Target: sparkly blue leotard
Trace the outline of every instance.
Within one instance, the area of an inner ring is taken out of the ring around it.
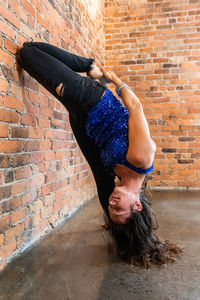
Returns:
[[[147,174],[153,170],[153,165],[147,169],[137,168],[131,164],[126,160],[126,156],[128,149],[128,122],[129,114],[127,110],[121,103],[113,94],[108,88],[104,95],[98,103],[89,111],[88,118],[86,125],[86,132],[90,139],[94,140],[100,152],[100,156],[102,161],[105,168],[113,172],[113,167],[117,164],[122,164],[138,173],[143,174]]]

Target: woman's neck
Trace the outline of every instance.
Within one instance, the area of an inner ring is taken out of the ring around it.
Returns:
[[[132,170],[131,170],[125,166],[120,165],[116,165],[114,170],[116,174],[116,175],[120,177],[120,185],[126,186],[127,189],[131,191],[134,191],[134,193],[139,193],[141,189],[142,184],[145,177],[145,175],[137,173]]]

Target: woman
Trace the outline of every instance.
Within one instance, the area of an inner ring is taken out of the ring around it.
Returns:
[[[112,72],[108,72],[95,66],[94,59],[89,59],[72,54],[49,44],[34,42],[26,42],[17,52],[18,62],[22,67],[60,101],[68,109],[72,129],[82,151],[91,166],[96,182],[100,201],[105,212],[105,220],[109,231],[115,243],[117,254],[127,262],[138,263],[147,266],[153,262],[162,264],[172,260],[182,249],[168,242],[161,242],[154,232],[156,222],[147,199],[140,193],[146,174],[153,170],[153,163],[156,147],[150,136],[149,128],[140,102],[130,87],[125,84]],[[123,99],[121,103],[100,81],[111,82],[115,84],[117,93]],[[114,187],[114,179],[116,175],[120,180],[119,186]],[[88,77],[76,73],[86,72]]]

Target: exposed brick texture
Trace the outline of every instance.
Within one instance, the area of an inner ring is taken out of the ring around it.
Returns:
[[[48,42],[77,54],[88,57],[95,57],[97,62],[104,62],[103,4],[101,0],[92,1],[82,0],[69,1],[27,0],[16,1],[8,0],[0,4],[1,17],[0,22],[0,85],[1,89],[0,98],[0,270],[4,268],[9,261],[26,246],[39,237],[53,228],[72,211],[82,203],[92,198],[96,193],[95,184],[88,165],[77,145],[69,124],[68,113],[61,103],[51,95],[25,72],[24,86],[21,85],[16,68],[15,53],[17,45],[21,45],[24,41],[31,40]]]
[[[177,187],[200,188],[200,71],[200,2],[192,0],[171,1],[167,0],[124,0],[120,1],[110,0],[105,0],[105,29],[106,65],[113,70],[128,84],[133,88],[143,104],[145,113],[150,125],[151,135],[157,145],[157,151],[155,159],[155,170],[150,179],[150,185],[154,187]]]

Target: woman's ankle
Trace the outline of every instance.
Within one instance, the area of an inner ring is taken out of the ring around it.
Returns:
[[[90,69],[87,73],[88,76],[92,79],[98,79],[102,77],[103,75],[103,74],[100,69],[95,63],[94,61],[93,63],[90,68]]]

